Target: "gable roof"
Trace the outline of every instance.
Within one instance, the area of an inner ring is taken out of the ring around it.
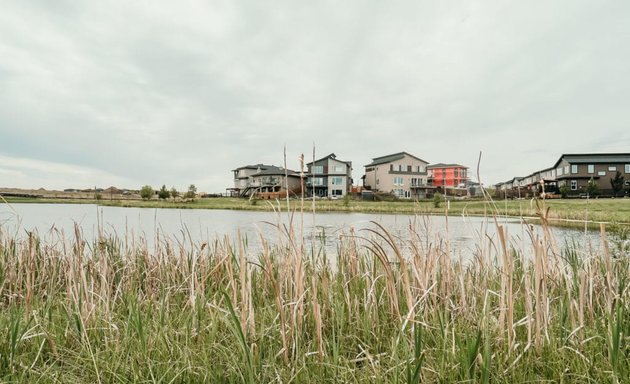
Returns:
[[[630,153],[587,153],[583,154],[563,154],[558,160],[553,167],[555,168],[564,160],[572,164],[595,163],[630,163]]]
[[[406,156],[408,156],[425,163],[428,164],[428,162],[412,155],[406,152],[401,152],[393,154],[379,157],[377,157],[372,159],[372,163],[365,165],[365,167],[383,164],[389,163],[403,158]]]
[[[284,168],[275,166],[269,166],[268,168],[262,169],[258,172],[252,175],[253,177],[257,176],[276,175],[285,175],[285,172],[289,177],[292,176],[300,176],[295,171],[288,169],[285,170]]]
[[[255,170],[260,168],[262,170],[272,168],[276,166],[272,165],[266,165],[261,163],[259,164],[242,166],[235,169],[232,171],[237,171],[243,169],[253,169]]]
[[[337,161],[344,163],[351,167],[352,163],[351,161],[345,161],[337,159],[335,153],[332,153],[328,155],[313,162],[306,163],[307,166],[313,164],[313,163],[317,163],[323,160],[329,159],[330,158]]]

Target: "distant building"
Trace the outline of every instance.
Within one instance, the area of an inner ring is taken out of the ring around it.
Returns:
[[[427,166],[428,174],[428,180],[429,184],[442,189],[466,189],[469,181],[468,174],[468,167],[457,164],[450,164],[439,163]]]
[[[559,195],[562,189],[566,190],[568,196],[583,196],[587,194],[588,184],[591,179],[598,187],[601,194],[611,196],[615,194],[611,185],[611,181],[619,172],[624,179],[623,194],[627,195],[630,188],[630,153],[587,153],[583,154],[563,154],[553,166],[533,173],[524,177],[518,177],[496,185],[497,196],[510,198],[517,197],[529,197],[540,196],[543,192],[547,195]]]
[[[373,158],[370,164],[365,165],[365,173],[363,177],[363,186],[367,189],[383,192],[390,192],[399,198],[424,198],[432,194],[435,188],[427,184],[427,162],[406,152],[400,152],[394,154]]]
[[[257,164],[255,165],[249,165],[237,168],[232,171],[234,174],[234,187],[227,189],[231,196],[238,197],[248,197],[259,194],[268,193],[277,193],[287,189],[293,194],[298,194],[301,190],[301,180],[300,176],[297,172],[273,165]]]
[[[350,190],[352,186],[352,162],[339,160],[337,159],[335,154],[332,153],[327,156],[313,162],[307,163],[307,188],[306,192],[310,195],[321,197],[336,198],[345,196]]]
[[[611,181],[619,171],[625,180],[624,187],[626,194],[630,183],[630,153],[601,153],[599,154],[563,154],[553,166],[558,183],[558,187],[567,186],[569,191],[569,195],[578,195],[586,193],[589,180],[593,180],[598,186],[602,195],[613,195],[614,193],[611,185]]]

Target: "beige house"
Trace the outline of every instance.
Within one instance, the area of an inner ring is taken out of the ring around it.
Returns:
[[[376,191],[385,192],[390,192],[400,198],[424,198],[433,193],[435,187],[428,185],[427,180],[427,162],[406,152],[400,152],[390,155],[374,158],[372,162],[365,166],[365,174],[363,177],[363,184],[364,188]]]

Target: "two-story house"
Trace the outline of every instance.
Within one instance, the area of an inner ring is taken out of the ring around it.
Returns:
[[[400,152],[394,154],[373,158],[371,163],[365,166],[365,173],[363,177],[363,186],[367,189],[384,192],[390,192],[400,198],[424,198],[433,193],[434,187],[428,185],[427,180],[427,162],[406,152]]]
[[[288,189],[292,193],[298,193],[301,189],[301,180],[300,176],[297,172],[273,165],[258,164],[244,166],[233,170],[234,176],[234,187],[229,189],[232,196],[247,197],[258,194],[263,193],[279,192]]]
[[[607,195],[613,195],[611,181],[619,171],[626,181],[630,179],[630,153],[601,153],[599,154],[563,154],[558,160],[553,167],[559,187],[566,185],[569,189],[569,195],[585,194],[589,180],[593,179],[598,186],[602,194]],[[628,189],[628,184],[623,187]]]
[[[307,193],[311,195],[320,197],[337,198],[343,197],[349,192],[352,185],[352,162],[339,160],[333,152],[331,154],[318,160],[306,164],[308,177],[307,182]]]

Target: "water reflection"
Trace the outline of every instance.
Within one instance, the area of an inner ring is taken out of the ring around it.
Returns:
[[[298,245],[308,247],[324,247],[327,252],[334,252],[340,239],[345,236],[358,237],[375,236],[371,231],[381,225],[401,247],[409,247],[407,239],[427,248],[448,240],[449,251],[455,257],[468,258],[475,254],[498,246],[497,225],[493,219],[456,216],[450,217],[389,214],[341,213],[296,214],[290,215],[285,213],[221,210],[125,208],[89,205],[61,204],[0,204],[0,225],[3,231],[17,237],[24,237],[28,231],[35,231],[46,240],[54,240],[61,235],[71,240],[76,225],[81,228],[84,239],[92,240],[100,233],[116,235],[123,239],[145,238],[151,248],[157,239],[166,238],[182,244],[208,242],[226,236],[233,238],[238,234],[253,248],[259,247],[261,237],[273,242],[283,242],[291,228],[299,240]],[[541,229],[537,226],[529,227],[518,219],[499,219],[497,223],[507,228],[511,246],[520,249],[528,249],[531,234],[541,236]],[[597,246],[598,239],[597,234],[567,228],[553,228],[552,232],[559,245],[575,242],[581,246]]]

